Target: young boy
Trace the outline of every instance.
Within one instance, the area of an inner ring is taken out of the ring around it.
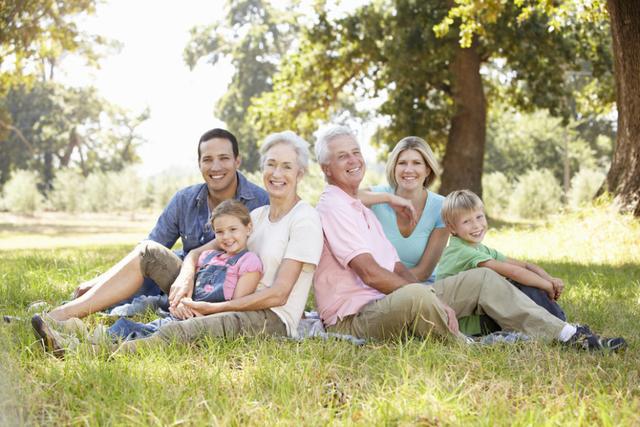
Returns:
[[[496,250],[483,245],[482,242],[488,227],[483,204],[479,197],[469,190],[458,190],[448,195],[443,202],[442,217],[451,235],[448,245],[445,249],[436,270],[437,280],[445,278],[473,268],[482,267],[490,268],[510,281],[539,305],[561,320],[566,320],[566,316],[556,301],[560,296],[564,288],[563,280],[551,276],[542,268],[532,263],[524,262],[507,257]]]

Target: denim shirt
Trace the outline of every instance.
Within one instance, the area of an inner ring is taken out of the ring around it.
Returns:
[[[182,251],[178,251],[177,255],[184,257],[189,251],[214,239],[215,235],[209,221],[209,213],[207,201],[208,193],[207,184],[203,183],[187,187],[177,192],[173,197],[158,219],[157,223],[147,238],[159,243],[168,248],[172,247],[180,237],[183,247]],[[269,204],[268,194],[263,189],[250,182],[240,173],[236,171],[238,184],[235,199],[243,203],[250,211],[258,207]]]

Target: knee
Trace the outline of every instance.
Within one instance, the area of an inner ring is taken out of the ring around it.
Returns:
[[[404,291],[400,302],[405,306],[411,308],[412,313],[419,313],[426,310],[428,311],[434,306],[438,304],[438,299],[432,286],[429,286],[418,283],[407,285],[402,288]]]
[[[140,261],[140,266],[144,276],[149,276],[145,273],[149,271],[149,266],[153,264],[163,257],[161,256],[169,250],[162,245],[154,241],[146,240],[141,242],[136,246],[135,251],[139,257]]]

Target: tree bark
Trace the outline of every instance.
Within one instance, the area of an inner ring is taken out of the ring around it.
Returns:
[[[616,144],[611,167],[606,180],[599,192],[608,191],[614,195],[622,210],[626,212],[632,212],[636,217],[640,217],[640,2],[625,0],[607,0],[607,7],[610,17],[613,46],[616,89],[616,102],[618,113],[618,120]]]
[[[443,172],[439,192],[444,195],[459,189],[470,189],[482,198],[482,187],[481,182],[486,134],[486,126],[487,108],[480,71],[481,59],[475,47],[465,48],[458,47],[451,68],[453,78],[452,91],[455,112],[451,120],[451,126],[443,162]]]

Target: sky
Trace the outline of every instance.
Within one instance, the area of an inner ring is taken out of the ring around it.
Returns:
[[[98,6],[96,14],[76,22],[82,30],[117,40],[123,44],[121,51],[102,60],[100,70],[89,69],[73,58],[63,64],[62,80],[73,85],[93,85],[109,101],[138,113],[148,106],[151,111],[151,118],[140,127],[140,132],[147,141],[139,150],[142,159],[141,172],[145,175],[152,175],[172,168],[187,169],[197,166],[196,144],[201,134],[210,128],[224,125],[213,114],[215,101],[224,94],[234,69],[228,62],[214,66],[206,63],[200,64],[191,72],[184,62],[181,55],[189,39],[189,29],[196,25],[210,24],[218,17],[223,9],[224,1],[192,0],[178,2],[162,0],[110,0]]]
[[[95,14],[77,21],[80,29],[89,33],[97,34],[119,41],[122,45],[121,51],[104,58],[98,70],[88,68],[75,58],[70,58],[63,62],[61,80],[65,83],[78,86],[93,85],[108,100],[136,113],[150,107],[151,117],[138,129],[147,142],[138,150],[142,160],[138,170],[147,177],[170,170],[193,171],[197,164],[196,144],[201,134],[211,128],[224,125],[213,113],[216,100],[224,94],[231,79],[234,67],[226,60],[214,66],[203,61],[191,72],[181,57],[189,38],[189,31],[193,26],[210,24],[221,18],[224,11],[224,0],[184,0],[179,2],[164,0],[107,0],[99,5]],[[363,147],[367,157],[372,159],[376,156],[371,148]],[[362,134],[370,134],[373,130],[364,130]]]

